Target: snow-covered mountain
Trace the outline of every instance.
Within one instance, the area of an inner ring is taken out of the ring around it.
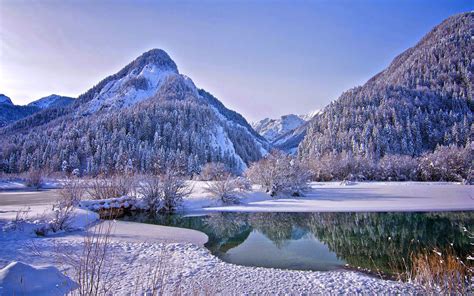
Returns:
[[[7,96],[3,94],[0,94],[0,104],[2,104],[13,105],[13,104],[10,98]]]
[[[474,109],[473,62],[473,52],[474,11],[450,17],[434,28],[413,47],[408,49],[396,57],[386,69],[372,77],[363,85],[344,92],[340,97],[325,108],[322,113],[311,120],[305,138],[298,147],[298,153],[303,157],[313,159],[326,155],[333,157],[338,154],[359,156],[376,160],[390,154],[416,156],[435,150],[437,146],[464,146],[472,141],[473,113]]]
[[[37,107],[41,109],[44,109],[54,107],[65,106],[71,104],[74,100],[73,98],[69,97],[52,94],[52,95],[39,99],[28,104],[28,106],[32,106]]]
[[[26,117],[40,110],[39,108],[30,106],[24,106],[14,105],[10,98],[4,94],[0,94],[0,128],[18,120]]]
[[[262,120],[252,123],[253,128],[261,135],[270,142],[273,147],[293,154],[301,141],[302,141],[306,133],[307,126],[307,122],[322,112],[318,109],[306,114],[300,115],[288,114],[290,115],[285,115],[277,119],[272,119],[266,118]]]
[[[319,114],[321,114],[322,111],[319,109],[317,109],[309,113],[301,115],[299,115],[300,118],[306,121],[309,121],[310,120],[315,116]]]
[[[270,142],[272,142],[277,138],[284,134],[300,126],[306,122],[306,120],[297,115],[290,114],[288,115],[284,115],[277,119],[266,118],[262,120],[252,123],[253,129]]]
[[[190,173],[198,172],[203,164],[210,161],[221,161],[237,172],[242,171],[249,163],[258,159],[267,152],[269,145],[265,139],[255,132],[245,119],[237,112],[227,109],[220,101],[204,90],[197,88],[190,78],[179,73],[177,66],[164,50],[154,49],[143,54],[117,73],[107,77],[78,98],[74,103],[58,109],[46,109],[14,124],[3,130],[3,139],[14,135],[19,139],[7,152],[18,154],[17,161],[36,158],[39,166],[54,170],[61,170],[61,165],[65,160],[71,167],[78,168],[86,174],[118,170],[129,167],[142,172],[159,171],[171,168]],[[28,168],[28,163],[16,163],[13,168]],[[18,132],[28,126],[28,133],[19,137]],[[23,149],[23,145],[28,145],[29,149]]]
[[[53,95],[34,101],[25,106],[21,105],[15,105],[7,95],[0,94],[0,127],[6,126],[36,113],[44,109],[67,106],[75,100],[71,98],[55,95]]]

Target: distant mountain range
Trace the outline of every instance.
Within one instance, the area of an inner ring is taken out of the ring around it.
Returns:
[[[51,95],[32,102],[25,106],[18,105],[14,105],[10,98],[4,94],[0,94],[0,127],[5,126],[9,124],[31,115],[43,109],[61,106],[65,106],[73,102],[73,98],[55,95]]]
[[[187,173],[198,172],[203,164],[210,161],[219,161],[225,163],[233,171],[240,172],[246,168],[249,163],[262,157],[269,147],[268,142],[251,128],[245,119],[237,112],[227,109],[220,101],[204,90],[197,88],[189,77],[180,74],[175,63],[164,50],[154,49],[143,54],[117,73],[107,77],[81,96],[71,104],[47,108],[15,122],[0,130],[0,136],[4,140],[0,149],[1,156],[7,171],[23,171],[32,166],[47,168],[53,171],[61,170],[64,166],[78,169],[87,174],[124,170],[133,167],[140,172],[161,171],[171,168]],[[37,103],[41,106],[48,100],[43,100]]]
[[[37,107],[41,109],[44,109],[54,107],[61,107],[66,106],[70,104],[74,101],[74,99],[70,97],[55,95],[57,94],[53,94],[51,95],[32,102],[27,105]]]
[[[292,114],[284,115],[277,119],[266,118],[262,120],[252,123],[252,127],[262,136],[275,148],[283,150],[290,153],[295,153],[298,145],[304,137],[307,126],[307,122],[320,113],[320,110],[316,110],[310,113],[302,115],[298,115]]]
[[[307,121],[297,115],[290,114],[288,115],[284,115],[277,119],[266,118],[257,122],[253,122],[252,126],[256,132],[257,132],[271,143],[277,138],[286,133],[304,124]]]

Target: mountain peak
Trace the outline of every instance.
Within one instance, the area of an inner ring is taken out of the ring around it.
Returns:
[[[133,68],[139,68],[140,72],[144,66],[149,65],[153,65],[157,66],[160,70],[170,70],[174,72],[178,73],[178,69],[176,64],[164,50],[155,48],[148,51],[144,53],[134,60],[130,65]]]
[[[0,94],[0,104],[4,104],[13,105],[13,104],[10,98],[7,96],[3,94]]]

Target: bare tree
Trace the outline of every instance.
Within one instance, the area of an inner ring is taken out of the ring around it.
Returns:
[[[261,185],[271,196],[275,196],[280,193],[286,193],[295,196],[301,196],[307,188],[310,175],[309,170],[297,159],[291,156],[275,150],[273,151],[263,159],[253,164],[246,172],[247,177],[255,184]]]
[[[181,177],[169,172],[162,176],[161,175],[162,191],[162,196],[161,211],[169,213],[173,212],[182,204],[184,196],[185,197],[192,193],[192,188],[187,184],[185,180]]]
[[[141,181],[139,186],[138,191],[143,197],[149,206],[151,211],[156,212],[172,213],[183,203],[183,198],[190,194],[192,190],[183,178],[169,172],[160,176],[147,176]]]
[[[229,171],[223,163],[217,162],[210,162],[205,164],[202,168],[200,175],[200,179],[204,181],[222,180],[228,178],[226,177],[230,174]]]
[[[38,169],[31,168],[28,172],[26,178],[26,184],[29,188],[30,187],[37,189],[41,188],[43,182],[42,171]]]
[[[239,202],[239,198],[238,194],[241,188],[239,188],[239,183],[236,178],[233,178],[229,176],[226,179],[217,181],[208,182],[205,190],[209,193],[218,198],[225,204],[233,204]]]
[[[70,177],[72,178],[67,178],[59,192],[61,198],[60,199],[63,204],[70,204],[74,206],[77,206],[83,197],[85,193],[86,190],[83,183],[79,178],[75,177]]]
[[[97,178],[92,179],[92,180],[88,185],[88,189],[87,191],[92,199],[103,199],[120,197],[128,194],[132,192],[135,185],[133,176],[127,175],[116,175],[108,177],[102,175]]]
[[[162,190],[161,177],[153,175],[148,175],[143,178],[139,183],[138,189],[138,193],[142,196],[144,200],[149,207],[150,211],[154,212],[158,212],[161,207],[161,196]]]

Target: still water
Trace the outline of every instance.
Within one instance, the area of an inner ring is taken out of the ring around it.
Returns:
[[[464,259],[472,254],[474,212],[391,213],[231,213],[227,212],[196,216],[185,215],[149,216],[141,214],[125,217],[124,220],[194,229],[205,233],[210,237],[206,247],[214,254],[224,261],[241,265],[290,269],[328,271],[349,268],[358,268],[370,270],[378,269],[387,274],[393,273],[410,259],[411,254],[424,249],[453,250]]]

